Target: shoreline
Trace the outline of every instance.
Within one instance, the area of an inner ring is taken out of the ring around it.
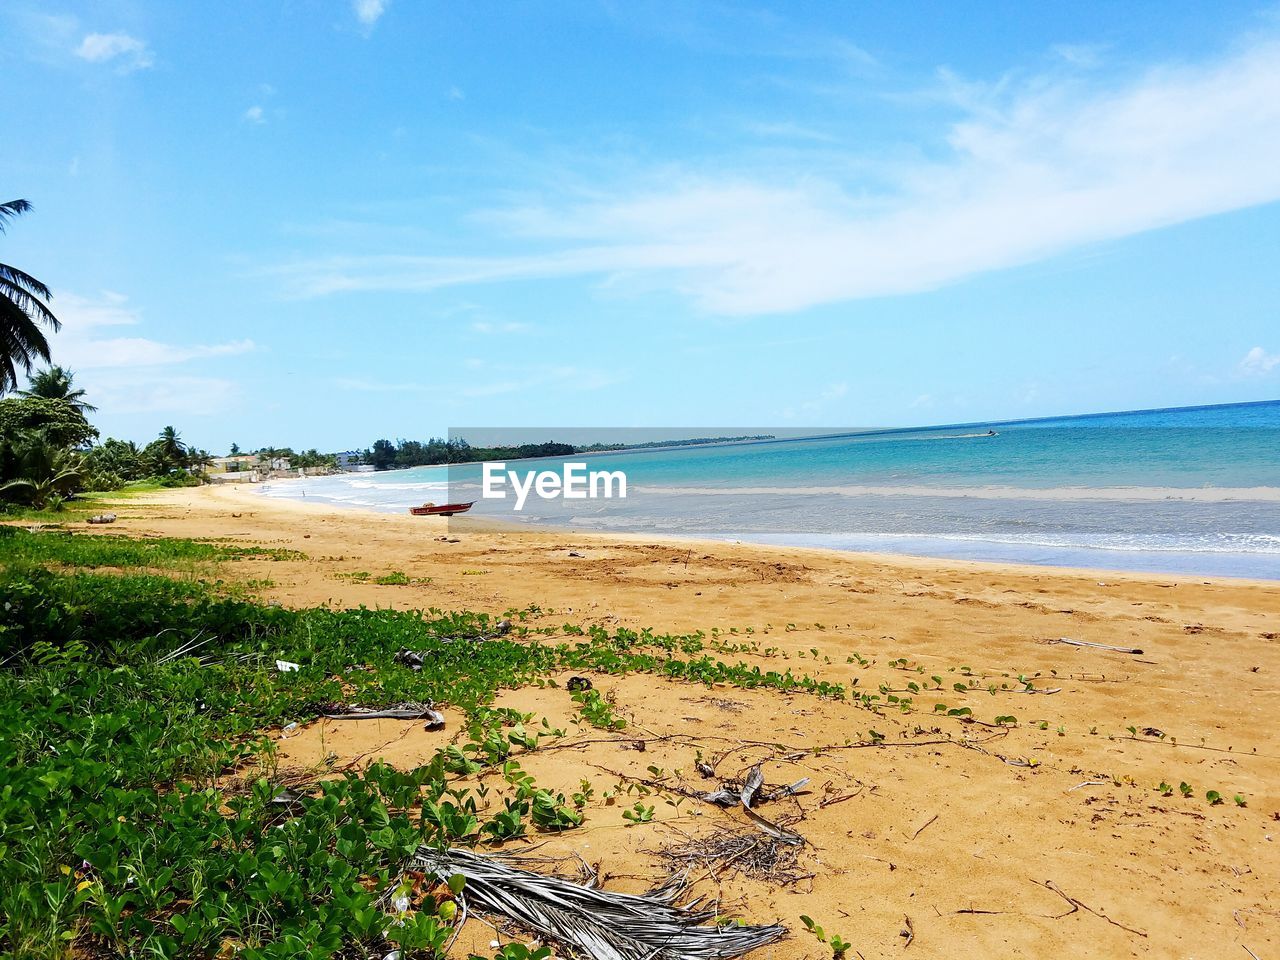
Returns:
[[[398,512],[290,498],[275,498],[241,485],[211,486],[151,492],[124,502],[142,505],[174,503],[191,509],[203,504],[204,509],[216,512],[222,506],[250,509],[280,518],[310,516],[329,522],[345,520],[377,523],[390,529],[429,537],[469,535],[527,541],[542,545],[566,542],[589,543],[603,549],[613,546],[658,545],[684,551],[726,550],[764,561],[776,556],[809,556],[827,562],[903,569],[923,574],[949,572],[996,577],[1007,574],[1026,576],[1043,575],[1146,584],[1176,581],[1191,584],[1216,583],[1275,591],[1280,599],[1280,581],[1266,578],[1104,568],[1097,567],[994,561],[877,551],[847,550],[818,546],[761,543],[757,541],[615,531],[585,531],[517,523],[486,517],[422,518]]]
[[[628,542],[645,541],[692,545],[728,544],[770,550],[811,550],[835,556],[863,556],[886,564],[905,559],[923,563],[974,564],[994,568],[1022,568],[1110,576],[1216,578],[1263,584],[1280,584],[1280,557],[1275,557],[1276,573],[1271,576],[1220,568],[1265,565],[1272,554],[1168,549],[1147,549],[1024,542],[985,538],[964,538],[946,535],[787,533],[764,532],[693,536],[643,531],[602,531],[467,515],[450,522],[517,534],[535,533]],[[262,485],[246,486],[260,500],[279,505],[291,504],[331,511],[336,515],[359,514],[370,516],[403,517],[403,511],[362,504],[342,503],[322,495],[313,500],[290,496],[271,496]],[[883,539],[917,543],[926,548],[919,551],[869,548],[861,545],[838,546],[812,542],[821,539],[837,540],[843,538],[847,541]],[[1077,555],[1086,561],[1093,555],[1131,558],[1132,564],[1117,566],[1084,562],[1035,561],[1018,556],[1037,552],[1049,555]],[[1204,570],[1189,569],[1196,559],[1204,562]],[[984,552],[987,556],[957,556]]]

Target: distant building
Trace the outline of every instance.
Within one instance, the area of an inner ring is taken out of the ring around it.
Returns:
[[[360,451],[346,451],[335,454],[336,461],[339,469],[350,472],[358,472],[358,468],[361,464],[362,454]]]
[[[257,457],[253,455],[240,455],[234,456],[213,458],[208,470],[209,474],[214,474],[249,471],[253,470],[257,463]]]

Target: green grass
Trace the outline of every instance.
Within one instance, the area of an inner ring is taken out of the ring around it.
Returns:
[[[106,567],[190,570],[193,566],[251,557],[284,560],[305,559],[305,553],[277,548],[245,547],[174,538],[134,538],[112,535],[74,534],[68,531],[43,531],[34,533],[11,526],[0,526],[0,564],[54,564],[70,567],[93,568]]]
[[[82,520],[90,516],[111,510],[114,505],[145,493],[166,489],[162,484],[151,480],[132,481],[119,489],[108,491],[82,491],[73,498],[62,502],[58,507],[39,510],[14,503],[0,502],[0,520],[15,520],[53,524]]]
[[[425,908],[392,922],[377,898],[398,883],[400,863],[420,843],[474,844],[536,832],[574,830],[586,815],[581,805],[536,785],[516,760],[563,731],[524,727],[530,718],[489,706],[500,690],[545,682],[558,671],[645,672],[681,681],[802,691],[843,698],[843,686],[717,659],[703,651],[703,636],[593,628],[535,642],[523,621],[503,639],[476,641],[494,626],[489,614],[323,608],[292,610],[250,602],[192,578],[157,574],[263,552],[184,540],[147,540],[9,531],[0,538],[0,882],[0,953],[31,957],[98,956],[212,957],[229,948],[244,958],[382,956],[399,946],[405,959],[437,956],[451,932],[449,919]],[[262,730],[318,716],[319,704],[339,699],[374,705],[410,699],[453,705],[469,718],[468,740],[452,744],[415,771],[377,765],[312,785],[291,812],[273,804],[274,743]],[[461,779],[483,769],[499,772],[507,785],[500,808],[485,810]],[[223,785],[236,769],[260,769],[269,774],[246,792],[232,793]],[[427,653],[420,673],[394,662],[404,647]],[[297,662],[299,671],[280,674],[275,659]]]

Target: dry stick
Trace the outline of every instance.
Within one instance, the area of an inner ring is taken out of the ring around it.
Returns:
[[[1132,736],[1116,738],[1125,741],[1152,745],[1161,744],[1175,748],[1193,749],[1230,754],[1235,757],[1278,759],[1275,755],[1263,754],[1255,752],[1237,752],[1230,749],[1172,741],[1167,739],[1154,739]]]
[[[1071,792],[1084,787],[1098,785],[1106,785],[1106,781],[1086,781],[1070,788],[1065,792]]]
[[[1101,649],[1120,653],[1141,655],[1144,651],[1139,648],[1122,647],[1092,642],[1076,640],[1064,637],[1060,637],[1055,639],[1051,639],[1046,642],[1051,643],[1058,643],[1071,645],[1079,647],[1085,647]]]
[[[1058,919],[1067,916],[1082,909],[1096,916],[1117,927],[1145,938],[1148,937],[1146,933],[1118,922],[1067,894],[1053,882],[1050,880],[1037,884],[1045,887],[1058,895],[1072,906],[1072,910],[1065,914],[1059,915]]]
[[[904,919],[906,926],[906,928],[904,932],[906,936],[906,941],[904,945],[904,949],[908,948],[912,943],[914,939],[914,928],[910,917],[904,914]]]
[[[934,814],[930,819],[913,833],[910,839],[913,841],[929,826],[937,820],[939,816],[938,814]]]
[[[1256,953],[1255,953],[1248,947],[1242,944],[1242,948],[1255,960],[1260,960]]]
[[[863,791],[859,790],[857,792],[838,796],[833,798],[825,798],[818,803],[819,808],[823,808],[850,800],[859,795]]]

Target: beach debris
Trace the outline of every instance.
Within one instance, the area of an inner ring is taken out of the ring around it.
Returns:
[[[1044,641],[1051,644],[1056,643],[1065,644],[1080,647],[1094,648],[1128,654],[1140,655],[1144,652],[1142,649],[1116,646],[1093,642],[1076,640],[1064,637]]]
[[[806,842],[802,836],[764,818],[748,806],[742,805],[742,811],[755,826],[767,835],[780,842],[789,845],[802,845]]]
[[[758,764],[752,767],[744,779],[726,781],[717,789],[703,795],[704,800],[720,806],[731,807],[740,804],[751,806],[755,801],[768,802],[786,797],[798,792],[810,783],[810,778],[804,778],[789,785],[777,787],[769,790],[764,789],[764,779],[760,764]],[[713,773],[708,765],[703,762],[708,771],[705,775]]]
[[[728,871],[781,886],[787,886],[812,877],[811,873],[803,873],[796,867],[800,849],[799,845],[783,843],[757,830],[744,830],[721,826],[709,835],[691,838],[655,851],[657,855],[667,860],[681,873],[687,874],[693,867],[701,867],[714,876]]]
[[[922,832],[939,819],[939,814],[935,813],[923,824],[912,833],[910,839],[914,841]]]
[[[1061,898],[1073,908],[1065,913],[1052,917],[1058,919],[1074,914],[1082,909],[1114,926],[1144,938],[1148,937],[1147,933],[1125,925],[1109,917],[1102,911],[1091,907],[1076,898],[1069,895],[1051,880],[1041,881],[1031,881],[1051,891]]]
[[[410,862],[409,869],[423,871],[445,882],[458,875],[465,879],[459,898],[470,908],[503,918],[597,960],[728,960],[779,940],[788,932],[782,925],[717,924],[718,911],[696,909],[696,902],[683,907],[672,906],[673,895],[668,889],[657,895],[634,895],[602,890],[524,868],[527,858],[502,854],[483,856],[462,849],[440,849],[422,846]]]
[[[283,727],[281,731],[281,740],[287,739],[289,738],[289,734],[299,729],[299,724],[296,722],[291,722]]]
[[[286,660],[276,659],[275,665],[278,672],[285,673],[296,672],[300,670],[300,664]]]
[[[336,720],[391,719],[412,720],[427,719],[426,729],[430,730],[442,728],[445,724],[444,715],[433,709],[431,703],[409,702],[401,702],[378,708],[334,703],[321,705],[320,712],[325,718]]]
[[[593,689],[592,681],[588,678],[579,676],[572,676],[567,683],[567,689],[571,692],[580,692],[589,691]]]
[[[568,557],[573,558],[585,558],[584,554],[575,551],[571,551],[568,553]]]
[[[910,917],[904,914],[904,920],[905,926],[900,932],[899,936],[905,939],[904,949],[911,945],[915,938],[914,928]]]
[[[754,802],[768,802],[794,794],[809,784],[809,778],[804,778],[789,785],[764,791],[764,780],[761,764],[756,764],[748,772],[744,780],[724,782],[718,789],[702,795],[702,800],[724,807],[740,806],[743,812],[754,825],[766,834],[783,843],[799,845],[805,842],[803,837],[761,816],[751,808]]]
[[[298,815],[303,811],[302,804],[302,794],[286,786],[273,796],[270,801],[271,807],[277,811],[290,815]]]
[[[418,672],[422,670],[425,660],[425,655],[417,651],[412,651],[406,648],[402,648],[393,657],[394,662],[410,667],[414,672]]]
[[[110,524],[116,522],[117,518],[116,514],[112,513],[104,513],[87,518],[86,522],[90,524],[97,525]]]
[[[1106,786],[1108,782],[1104,781],[1090,780],[1077,784],[1066,791],[1067,793],[1083,788],[1091,786]]]

